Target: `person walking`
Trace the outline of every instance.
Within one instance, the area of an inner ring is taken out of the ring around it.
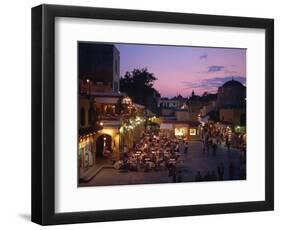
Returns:
[[[230,151],[230,142],[228,137],[226,137],[226,141],[225,141],[228,151]]]
[[[232,180],[233,180],[235,173],[235,167],[233,161],[231,161],[229,165],[229,179]]]
[[[173,165],[171,170],[172,172],[173,183],[176,183],[177,181],[176,167]]]
[[[206,149],[206,145],[204,140],[202,140],[202,153],[205,154]]]
[[[224,166],[222,162],[217,166],[218,178],[219,180],[223,180],[224,174]]]
[[[184,153],[187,154],[188,152],[188,144],[187,140],[184,144]]]
[[[215,171],[215,170],[212,170],[211,176],[211,180],[214,181],[218,180],[217,179],[217,177]]]
[[[206,151],[208,155],[209,152],[209,147],[210,149],[209,142],[209,138],[207,137],[205,142],[206,146]]]
[[[195,177],[195,181],[198,182],[202,181],[202,178],[201,173],[202,172],[198,171]]]
[[[216,156],[217,148],[217,143],[213,143],[213,147],[212,145],[213,149],[213,156]]]
[[[182,182],[182,171],[183,170],[179,169],[177,175],[177,182]]]
[[[204,177],[204,180],[207,181],[211,181],[211,175],[209,170],[208,170]]]

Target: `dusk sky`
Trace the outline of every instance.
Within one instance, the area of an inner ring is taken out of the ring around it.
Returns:
[[[205,91],[212,93],[217,92],[217,88],[227,81],[233,79],[239,81],[246,86],[246,49],[215,48],[199,47],[168,46],[150,45],[115,44],[120,52],[120,73],[122,77],[127,71],[131,71],[135,68],[147,68],[149,72],[152,72],[158,80],[156,80],[154,86],[160,93],[162,97],[172,97],[180,94],[185,97],[191,95],[192,89],[197,94],[201,95]]]

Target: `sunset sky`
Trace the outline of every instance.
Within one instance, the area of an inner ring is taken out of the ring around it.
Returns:
[[[180,94],[185,97],[190,95],[193,89],[199,95],[206,91],[210,93],[217,92],[217,88],[227,81],[233,78],[245,85],[246,83],[246,49],[217,48],[197,47],[165,46],[149,45],[115,44],[120,52],[120,65],[121,77],[128,71],[131,71],[135,68],[143,68],[147,67],[148,71],[153,73],[158,80],[156,80],[154,86],[160,93],[162,97],[172,97]]]

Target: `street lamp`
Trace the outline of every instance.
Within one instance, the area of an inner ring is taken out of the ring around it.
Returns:
[[[87,86],[88,90],[88,92],[86,93],[90,94],[90,80],[88,79],[86,79],[87,84],[88,88]]]

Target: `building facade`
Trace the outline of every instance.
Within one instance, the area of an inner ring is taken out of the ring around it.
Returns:
[[[199,134],[199,130],[198,128],[200,123],[198,122],[187,121],[169,120],[171,121],[166,120],[162,122],[161,123],[160,128],[161,132],[164,132],[169,135],[168,136],[172,137],[174,136],[178,138],[190,140],[199,140],[200,138]]]
[[[120,102],[123,95],[119,91],[120,59],[118,49],[113,45],[108,44],[85,43],[83,42],[78,44],[78,49],[79,99],[78,113],[79,127],[79,145],[78,150],[79,168],[79,172],[83,172],[95,165],[112,161],[119,158],[119,148],[120,136],[119,131],[121,123],[120,108]]]
[[[79,98],[78,113],[79,127],[78,138],[79,144],[78,148],[79,170],[80,176],[93,166],[99,166],[111,164],[119,159],[126,148],[131,148],[137,140],[142,134],[144,121],[139,117],[144,115],[144,107],[133,103],[125,94],[119,92],[120,62],[119,52],[114,45],[107,45],[91,43],[79,43]],[[134,135],[131,134],[134,129]]]
[[[244,108],[246,104],[245,97],[246,99],[246,87],[238,81],[237,81],[233,79],[232,80],[225,83],[220,87],[218,89],[217,104],[219,108],[233,107],[240,108]]]
[[[240,125],[244,126],[246,123],[246,87],[238,81],[237,81],[233,79],[232,80],[227,82],[220,87],[219,87],[218,91],[217,104],[219,111],[219,118],[221,122],[226,122],[230,123],[234,126]]]
[[[89,80],[92,84],[92,90],[95,92],[113,92],[117,93],[119,90],[120,66],[120,54],[118,50],[114,45],[108,44],[100,44],[96,43],[80,42],[78,45],[78,54],[79,58],[78,62],[79,66],[78,75],[79,73],[79,79],[84,81]]]

